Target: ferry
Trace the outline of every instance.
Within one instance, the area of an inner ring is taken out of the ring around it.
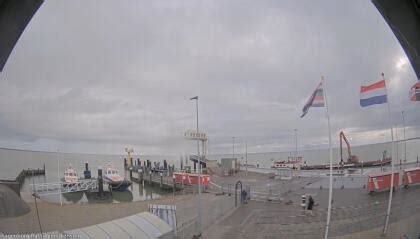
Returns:
[[[104,182],[105,182],[109,185],[110,189],[120,191],[126,191],[127,189],[132,183],[123,177],[118,174],[118,170],[110,163],[108,163],[103,170],[104,174],[103,179],[104,177]]]
[[[303,157],[299,156],[297,157],[293,157],[289,156],[287,160],[276,161],[272,164],[271,168],[280,169],[300,169]]]
[[[75,169],[70,166],[69,167],[65,169],[64,174],[64,178],[62,178],[64,188],[65,187],[72,186],[77,184],[79,181],[78,175],[76,169]]]

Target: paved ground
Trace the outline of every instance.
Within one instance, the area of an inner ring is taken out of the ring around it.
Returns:
[[[215,183],[221,185],[232,184],[240,179],[245,185],[251,185],[251,195],[258,201],[252,201],[242,206],[229,216],[212,225],[204,234],[205,238],[303,238],[323,238],[327,214],[328,190],[328,178],[318,177],[295,178],[289,181],[283,181],[272,179],[270,175],[257,176],[250,174],[246,178],[242,172],[233,177],[212,177]],[[367,178],[356,175],[352,177],[340,177],[334,180],[333,201],[330,235],[335,236],[360,232],[383,226],[388,199],[388,193],[386,192],[369,195],[363,186]],[[407,189],[398,189],[394,196],[391,217],[391,223],[406,218],[420,211],[420,186]],[[311,194],[318,204],[312,215],[303,211],[300,206],[302,194]],[[267,197],[274,200],[267,203]]]

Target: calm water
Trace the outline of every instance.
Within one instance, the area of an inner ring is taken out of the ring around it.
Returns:
[[[46,175],[32,178],[28,178],[23,188],[23,197],[29,196],[29,183],[56,182],[61,178],[65,169],[70,165],[78,170],[79,174],[83,173],[85,161],[89,163],[93,178],[97,176],[97,169],[111,161],[121,174],[125,174],[123,167],[123,161],[124,155],[75,154],[65,153],[28,151],[7,149],[0,149],[0,179],[14,179],[23,168],[42,168],[45,163]],[[149,198],[158,198],[162,193],[158,190],[147,187],[141,188],[138,184],[134,183],[129,192],[115,193],[113,202],[139,200],[145,200]],[[360,146],[352,148],[352,154],[358,155],[360,160],[367,161],[380,159],[384,150],[390,151],[390,143],[379,144]],[[261,167],[270,167],[273,160],[285,159],[292,153],[288,152],[273,152],[271,153],[248,153],[248,163],[256,165],[258,162]],[[308,165],[328,163],[328,149],[310,150],[299,152],[304,158]],[[407,141],[407,161],[411,162],[415,162],[420,154],[420,139]],[[178,169],[181,160],[179,155],[169,156],[160,156],[140,156],[141,160],[148,159],[162,163],[164,158]],[[63,201],[74,202],[74,201],[87,202],[91,201],[90,195],[82,194],[79,195],[75,194],[65,198],[63,196]],[[398,145],[398,159],[404,159],[404,145],[401,141]],[[237,147],[235,155],[244,163],[246,157],[240,147]],[[232,157],[232,154],[208,155],[209,159],[219,160],[224,157]],[[339,162],[339,150],[334,148],[333,155],[335,162]],[[52,197],[45,200],[57,201],[57,198]],[[133,157],[137,160],[137,155]]]
[[[88,162],[92,173],[92,177],[97,177],[97,170],[108,162],[112,162],[115,167],[119,170],[120,174],[128,178],[128,172],[123,171],[123,155],[104,155],[82,154],[75,154],[48,152],[25,151],[21,150],[4,149],[0,149],[0,179],[14,179],[21,170],[25,168],[42,168],[45,163],[46,175],[31,177],[27,177],[21,191],[21,196],[26,200],[31,200],[30,191],[30,184],[37,183],[58,182],[63,176],[64,170],[71,165],[72,167],[76,168],[81,177],[84,169],[84,163]],[[127,192],[113,192],[112,200],[107,200],[110,202],[119,202],[145,200],[154,198],[158,198],[167,193],[161,191],[159,188],[146,185],[144,187],[134,182]],[[94,195],[83,193],[69,193],[63,195],[62,200],[64,203],[77,202],[83,203],[90,202],[96,202]],[[55,202],[60,202],[58,195],[51,195],[41,198],[46,201]],[[158,161],[155,157],[147,157],[148,159]]]
[[[30,151],[7,149],[0,149],[0,179],[14,179],[21,170],[25,168],[42,168],[45,163],[47,173],[45,178],[36,178],[36,180],[50,182],[54,182],[61,178],[64,170],[70,165],[78,170],[79,174],[83,172],[84,168],[84,163],[88,162],[94,178],[97,174],[97,169],[110,162],[122,173],[124,172],[123,167],[123,163],[124,155],[77,154],[67,153],[45,152]],[[384,150],[390,151],[390,143],[383,143],[363,146],[352,147],[352,154],[358,155],[360,160],[367,161],[377,160],[381,158]],[[285,159],[293,153],[287,152],[272,152],[270,153],[248,153],[248,164],[255,164],[259,163],[260,167],[270,167],[273,160]],[[328,149],[321,149],[319,150],[312,150],[300,151],[299,155],[303,156],[308,165],[329,163]],[[407,141],[407,161],[414,162],[420,154],[420,139]],[[180,155],[164,156],[154,155],[156,156],[139,156],[141,160],[147,159],[162,163],[165,158],[171,164],[175,164],[176,169],[180,167]],[[238,146],[234,156],[239,158],[241,162],[245,162],[245,155],[243,150]],[[232,154],[212,154],[207,157],[213,160],[219,160],[224,157],[232,157]],[[398,145],[398,159],[404,159],[404,144],[400,142]],[[333,151],[333,158],[335,162],[339,162],[339,149],[335,148]],[[60,170],[60,175],[56,174]],[[137,159],[138,155],[133,157]]]
[[[379,144],[376,144],[352,147],[351,150],[353,155],[357,155],[359,159],[365,162],[370,161],[377,160],[382,158],[382,153],[385,149],[390,155],[391,149],[391,143],[383,143]],[[273,160],[287,159],[287,157],[294,154],[294,152],[274,152],[270,153],[248,153],[248,164],[256,165],[258,162],[260,167],[270,167]],[[302,156],[308,165],[325,164],[329,163],[329,149],[319,149],[317,150],[310,150],[300,151],[298,155]],[[406,142],[407,162],[415,162],[420,155],[420,139],[415,139]],[[400,142],[396,144],[398,159],[395,163],[399,163],[399,159],[404,160],[404,142]],[[242,150],[240,148],[236,150],[235,155],[242,163],[245,163],[245,157],[244,150]],[[340,161],[339,148],[333,148],[333,159],[336,164]],[[209,155],[210,159],[218,159],[225,157],[232,157],[232,154],[221,154],[219,155]],[[347,158],[347,150],[344,150],[343,155],[343,159]]]

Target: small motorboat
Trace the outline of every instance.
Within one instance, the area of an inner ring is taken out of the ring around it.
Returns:
[[[78,175],[76,169],[75,169],[70,166],[69,167],[65,169],[64,174],[64,178],[62,178],[63,186],[64,187],[68,187],[73,186],[79,183],[79,180]]]
[[[118,170],[110,163],[108,163],[105,167],[103,171],[103,176],[104,182],[108,184],[111,190],[124,191],[132,184],[131,181],[127,180],[123,177],[118,174]]]

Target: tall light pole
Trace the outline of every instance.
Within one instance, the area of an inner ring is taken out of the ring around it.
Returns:
[[[298,146],[297,131],[299,130],[295,129],[294,128],[295,136],[295,160],[297,160],[298,154],[298,147],[297,144]]]
[[[406,131],[405,122],[404,111],[400,112],[402,113],[403,129],[404,145],[404,160],[405,164],[407,162],[406,159]]]
[[[198,213],[197,220],[197,236],[200,237],[201,235],[201,209],[200,205],[201,189],[201,161],[200,159],[199,138],[197,134],[197,148],[198,168],[198,185],[197,204],[197,215]],[[198,104],[198,96],[196,96],[189,99],[192,100],[196,100],[196,132],[198,135],[199,131]]]
[[[246,169],[245,176],[247,176],[247,171],[248,173],[247,167],[248,169],[247,153],[247,142],[245,142],[245,167]]]
[[[58,182],[61,182],[60,181],[60,162],[59,157],[60,153],[59,149],[56,150],[57,154],[57,168],[58,178]],[[59,196],[60,204],[62,207],[63,202],[62,204],[62,193],[61,184],[59,183]]]
[[[232,137],[232,159],[233,159],[235,164],[234,165],[234,174],[236,173],[237,163],[235,159],[235,137]]]

